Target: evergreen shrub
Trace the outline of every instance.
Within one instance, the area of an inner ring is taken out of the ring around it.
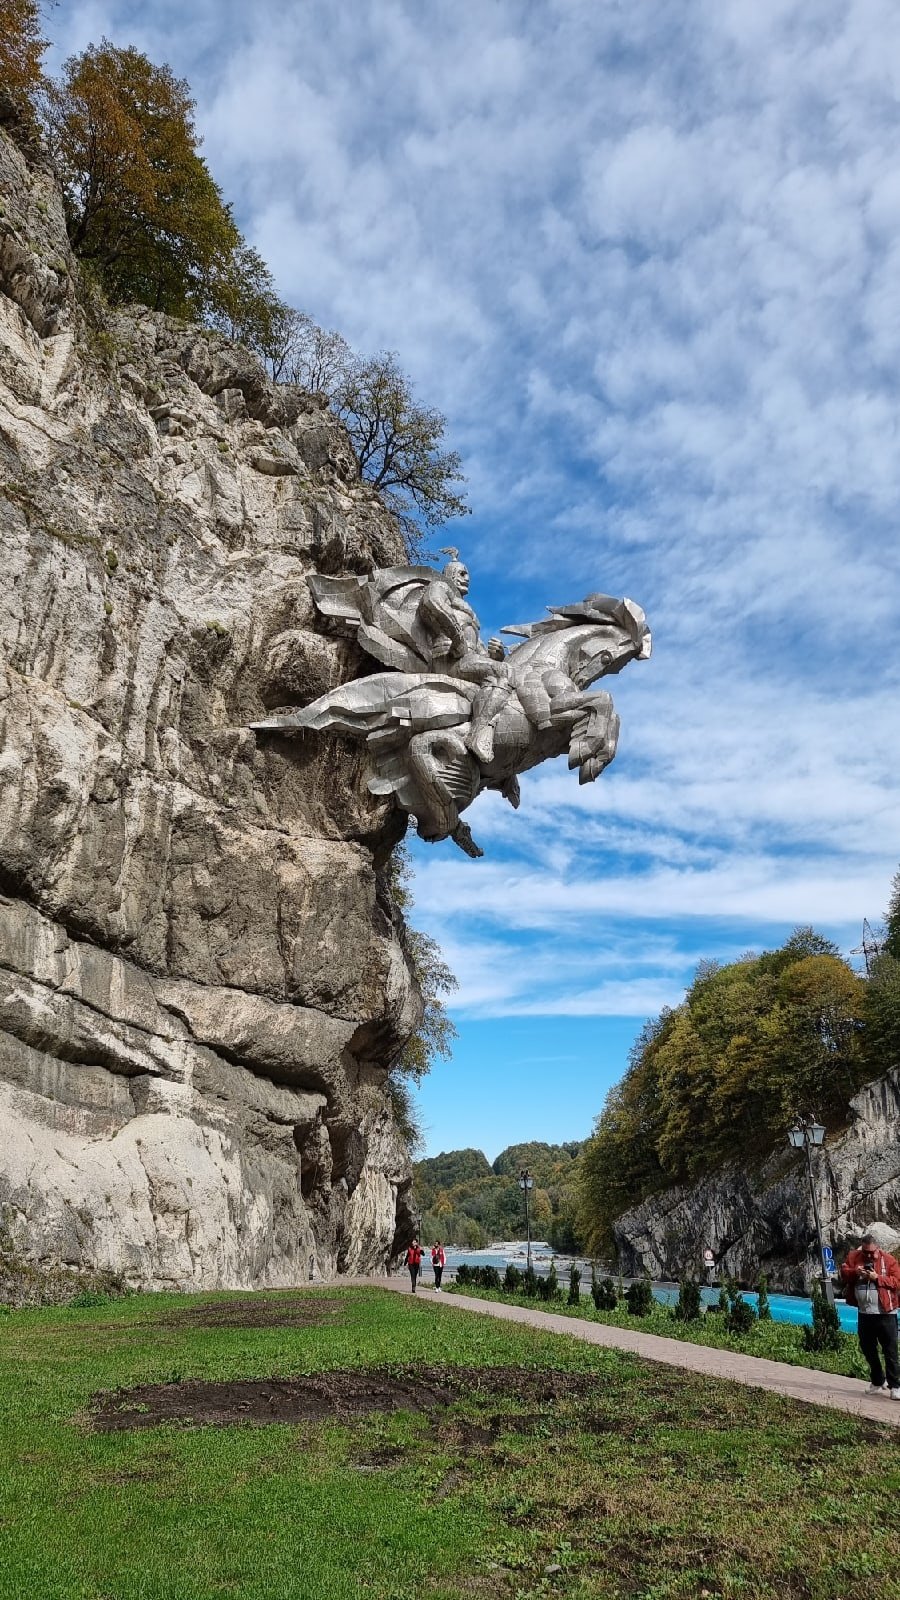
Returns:
[[[761,1273],[758,1282],[758,1294],[757,1313],[759,1321],[771,1321],[772,1319],[767,1290],[768,1286],[766,1274]]]
[[[625,1300],[629,1313],[634,1316],[648,1316],[654,1308],[654,1302],[651,1283],[649,1278],[643,1278],[632,1283],[625,1292]]]
[[[602,1311],[614,1311],[618,1303],[618,1298],[612,1278],[608,1276],[599,1281],[593,1275],[591,1286],[591,1294],[595,1309]]]
[[[815,1282],[812,1289],[812,1324],[803,1328],[803,1342],[805,1351],[834,1351],[840,1349],[843,1337],[837,1310],[827,1300],[820,1284]]]
[[[679,1294],[673,1313],[676,1320],[684,1322],[691,1322],[699,1319],[702,1313],[701,1290],[697,1281],[687,1277],[682,1277],[679,1283]]]

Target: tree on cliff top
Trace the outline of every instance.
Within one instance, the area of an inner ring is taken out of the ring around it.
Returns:
[[[447,419],[436,409],[424,406],[417,399],[395,353],[382,352],[372,357],[360,357],[338,333],[323,330],[306,314],[283,306],[272,322],[272,340],[258,345],[275,380],[293,383],[325,397],[347,428],[358,463],[360,477],[379,490],[397,517],[412,552],[420,546],[424,533],[470,511],[458,489],[464,481],[459,453],[442,449]]]
[[[133,48],[118,48],[105,40],[66,61],[61,79],[46,88],[46,121],[48,136],[63,182],[70,236],[75,253],[92,264],[113,301],[135,300],[180,317],[206,314],[216,297],[217,268],[234,257],[242,242],[230,211],[199,153],[189,85]]]
[[[35,0],[0,0],[0,87],[16,111],[31,121],[34,115],[35,97],[43,82],[41,64],[46,42],[41,33],[39,7]]]

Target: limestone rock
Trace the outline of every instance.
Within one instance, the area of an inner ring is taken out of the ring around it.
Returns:
[[[653,1278],[675,1279],[685,1272],[701,1275],[704,1248],[713,1250],[719,1273],[752,1284],[762,1269],[776,1286],[799,1291],[820,1271],[806,1163],[802,1153],[785,1145],[754,1171],[730,1164],[691,1187],[674,1188],[649,1198],[617,1219],[613,1229],[625,1273],[649,1273]],[[900,1237],[900,1068],[863,1088],[850,1102],[850,1126],[811,1155],[823,1235],[838,1256],[874,1225],[887,1248]]]
[[[409,1167],[384,1088],[388,1068],[420,1016],[420,1003],[377,872],[400,832],[393,809],[367,792],[360,755],[337,742],[255,741],[247,723],[352,677],[359,668],[355,645],[325,636],[308,598],[310,572],[363,571],[404,558],[400,537],[376,495],[358,480],[345,434],[318,398],[271,384],[255,357],[214,334],[134,306],[97,325],[81,306],[53,172],[0,132],[0,564],[0,1208],[20,1248],[36,1259],[117,1270],[136,1283],[200,1287],[281,1284],[386,1264],[409,1230]]]

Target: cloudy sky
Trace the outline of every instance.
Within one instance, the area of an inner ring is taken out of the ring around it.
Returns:
[[[209,165],[286,298],[366,352],[393,348],[425,401],[442,409],[467,470],[472,516],[438,540],[461,545],[486,633],[597,590],[633,596],[649,613],[655,653],[613,684],[623,728],[617,762],[583,790],[561,762],[526,777],[520,813],[486,796],[467,815],[487,855],[473,864],[448,845],[417,850],[417,920],[439,939],[460,980],[455,1061],[436,1071],[421,1094],[429,1152],[474,1143],[492,1156],[513,1139],[584,1137],[644,1017],[678,1000],[700,956],[727,958],[780,941],[798,923],[812,922],[848,950],[859,943],[862,916],[879,916],[900,856],[898,660],[898,374],[900,370],[900,11],[891,0],[310,0],[67,0],[47,14],[55,60],[101,36],[137,45],[191,81]]]

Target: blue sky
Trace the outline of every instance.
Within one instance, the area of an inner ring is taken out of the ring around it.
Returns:
[[[900,439],[900,16],[894,0],[547,0],[345,0],[70,1],[47,14],[56,58],[104,35],[167,61],[193,84],[208,163],[286,297],[364,352],[395,349],[423,399],[441,409],[466,466],[473,515],[436,542],[461,545],[485,634],[596,590],[631,596],[646,608],[655,639],[652,660],[629,667],[612,685],[623,725],[618,758],[595,785],[582,788],[561,762],[526,777],[520,813],[485,795],[467,815],[486,859],[469,863],[450,845],[415,849],[417,920],[439,939],[459,979],[457,1052],[420,1093],[429,1152],[473,1143],[492,1156],[513,1139],[584,1137],[644,1017],[678,1000],[700,956],[736,957],[810,921],[850,950],[865,916],[878,917],[900,856],[898,651]]]

